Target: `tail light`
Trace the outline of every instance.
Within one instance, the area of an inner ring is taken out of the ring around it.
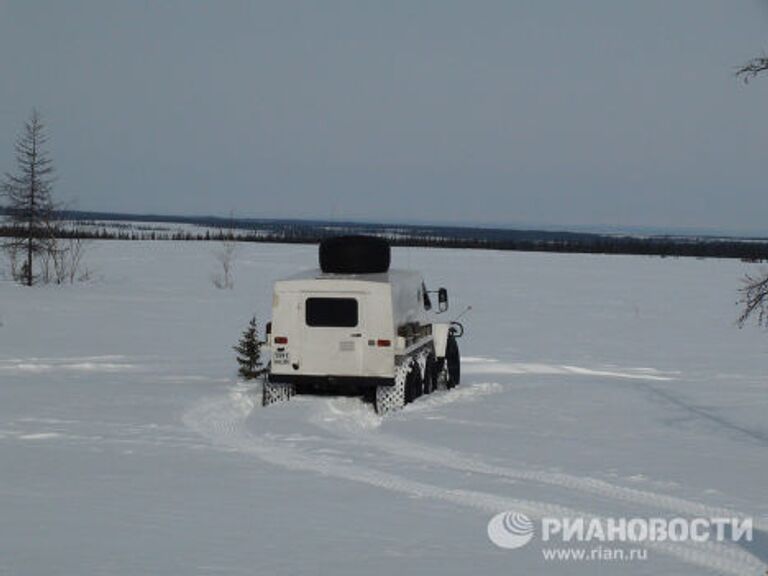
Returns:
[[[276,336],[274,339],[274,343],[284,345],[288,343],[288,338],[283,336]]]
[[[391,340],[387,339],[381,339],[377,340],[377,346],[380,347],[390,347],[391,345]]]

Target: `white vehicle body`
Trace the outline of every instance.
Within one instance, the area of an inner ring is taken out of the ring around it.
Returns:
[[[431,323],[426,304],[429,300],[421,274],[412,271],[394,270],[372,274],[342,274],[324,273],[318,269],[303,272],[275,283],[273,296],[271,332],[267,340],[272,353],[269,381],[298,385],[307,385],[315,390],[345,388],[361,391],[367,388],[390,384],[394,381],[398,364],[427,347],[438,358],[444,356],[450,324]]]

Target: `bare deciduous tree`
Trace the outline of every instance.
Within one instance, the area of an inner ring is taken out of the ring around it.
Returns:
[[[741,296],[739,302],[743,308],[737,322],[740,327],[744,325],[750,317],[756,317],[757,323],[768,327],[768,272],[764,272],[759,276],[746,275],[743,279],[743,286],[739,291]],[[736,76],[742,78],[746,84],[756,76],[768,70],[768,57],[764,56],[753,59],[737,70]]]
[[[222,289],[230,289],[234,288],[234,280],[232,274],[232,270],[237,244],[234,239],[223,239],[220,249],[214,254],[222,268],[221,272],[214,275],[213,282],[216,287]]]
[[[66,266],[68,281],[73,284],[75,280],[87,280],[90,276],[88,268],[83,268],[83,258],[87,247],[90,243],[87,239],[75,237],[67,238],[68,265]]]
[[[88,269],[83,270],[83,257],[89,240],[68,235],[66,238],[53,238],[47,254],[42,257],[44,282],[55,281],[58,285],[66,282],[73,283],[77,280],[88,278]]]
[[[53,180],[53,165],[48,153],[44,148],[47,138],[44,125],[37,111],[33,110],[29,120],[25,123],[24,128],[15,145],[16,161],[16,173],[6,173],[2,187],[8,206],[8,213],[14,228],[14,236],[4,243],[4,247],[10,256],[13,277],[28,286],[33,285],[37,278],[35,271],[35,258],[49,251],[53,234],[53,221],[54,207],[51,195]],[[17,265],[22,256],[21,266]]]
[[[768,56],[762,56],[751,60],[736,71],[736,76],[741,78],[746,83],[747,83],[761,73],[768,71]]]
[[[236,251],[238,246],[235,231],[234,217],[230,216],[230,222],[228,228],[221,231],[221,244],[219,248],[215,253],[215,257],[221,267],[221,272],[217,273],[212,276],[212,281],[215,286],[220,289],[234,289],[234,280],[232,272]]]
[[[743,279],[743,285],[740,291],[741,297],[739,301],[743,308],[737,322],[740,327],[744,325],[750,317],[756,316],[758,324],[768,326],[768,273],[764,273],[761,277],[754,277],[748,274]]]

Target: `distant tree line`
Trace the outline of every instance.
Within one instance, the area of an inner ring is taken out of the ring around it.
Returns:
[[[656,236],[643,237],[606,235],[586,233],[522,231],[497,229],[405,226],[399,227],[349,224],[328,226],[315,223],[282,223],[275,221],[252,229],[225,227],[202,230],[180,230],[136,226],[125,223],[99,227],[91,224],[79,228],[76,221],[67,226],[60,226],[56,231],[57,238],[76,239],[143,241],[161,240],[182,241],[219,241],[314,244],[329,236],[344,234],[372,234],[388,238],[393,246],[456,248],[565,253],[624,254],[669,257],[734,258],[749,261],[768,261],[768,241],[719,238]],[[0,225],[0,237],[16,237],[19,233],[14,223]]]

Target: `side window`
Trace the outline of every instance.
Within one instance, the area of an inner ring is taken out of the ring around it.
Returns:
[[[356,327],[358,324],[358,301],[353,298],[323,298],[311,297],[306,300],[305,305],[305,321],[307,326],[314,327]]]

